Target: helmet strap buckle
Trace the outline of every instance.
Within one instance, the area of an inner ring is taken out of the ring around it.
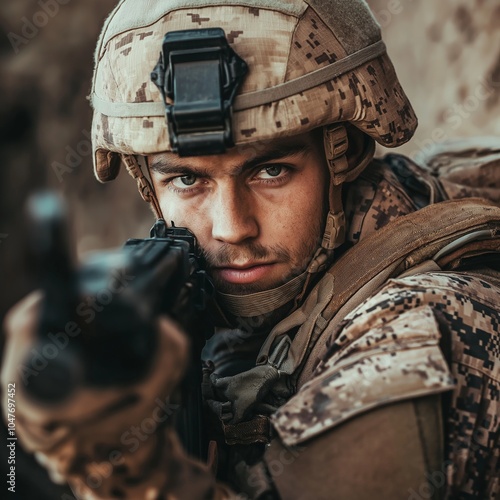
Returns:
[[[348,145],[349,145],[347,130],[343,124],[336,124],[323,127],[324,146],[326,159],[328,163],[332,182],[337,185],[337,176],[342,173],[348,170],[349,166],[347,158]]]
[[[345,228],[346,222],[344,213],[342,209],[341,211],[335,212],[330,211],[327,216],[322,244],[322,248],[329,250],[333,250],[342,244],[345,239]]]
[[[342,204],[341,193],[341,185],[343,180],[341,174],[345,172],[349,169],[347,154],[349,144],[347,130],[344,124],[337,124],[339,123],[323,127],[323,140],[326,160],[328,165],[330,176],[329,203],[329,212],[327,216],[323,239],[321,247],[328,251],[331,251],[339,246],[344,242],[345,236],[345,217]]]

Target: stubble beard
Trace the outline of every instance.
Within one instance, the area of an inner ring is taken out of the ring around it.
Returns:
[[[303,273],[307,268],[320,245],[321,237],[321,222],[317,222],[312,228],[311,237],[301,243],[296,255],[292,255],[285,245],[280,244],[267,247],[255,242],[250,242],[244,245],[234,246],[227,243],[222,246],[215,252],[203,251],[207,264],[207,271],[213,282],[217,291],[227,294],[244,295],[260,292],[277,288]],[[232,263],[237,261],[256,261],[290,263],[289,268],[271,283],[263,283],[259,282],[247,284],[234,284],[218,279],[211,270],[218,267],[230,267]]]

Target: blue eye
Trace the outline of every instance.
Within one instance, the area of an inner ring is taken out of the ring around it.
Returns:
[[[284,172],[285,174],[285,167],[282,165],[271,165],[261,169],[258,176],[262,179],[271,179],[280,177]]]
[[[197,177],[193,175],[185,175],[187,176],[182,176],[174,178],[171,182],[176,188],[183,189],[183,188],[192,186],[196,183],[197,179]]]
[[[278,165],[275,165],[265,168],[266,173],[270,176],[272,177],[276,177],[280,175],[283,169],[283,167]]]

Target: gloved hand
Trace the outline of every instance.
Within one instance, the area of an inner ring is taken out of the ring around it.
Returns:
[[[24,299],[10,311],[6,320],[6,345],[1,376],[3,388],[15,383],[16,393],[16,433],[22,445],[36,456],[55,482],[68,482],[78,497],[86,500],[120,498],[133,499],[196,498],[228,498],[231,493],[215,483],[215,479],[207,466],[187,456],[170,424],[178,405],[173,403],[170,397],[183,376],[188,361],[188,342],[186,337],[172,321],[162,316],[157,323],[159,335],[158,348],[146,378],[137,383],[117,389],[79,388],[68,398],[61,403],[48,406],[33,400],[24,389],[31,377],[36,377],[37,367],[23,366],[36,342],[36,333],[42,296],[41,292],[35,292]],[[57,348],[40,353],[41,357],[58,355]],[[42,359],[37,369],[44,369]],[[4,405],[4,417],[8,413]]]

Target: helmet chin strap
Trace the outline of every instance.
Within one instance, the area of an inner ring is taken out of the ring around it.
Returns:
[[[329,170],[330,177],[329,188],[329,211],[327,215],[321,246],[316,251],[307,268],[307,276],[300,294],[296,297],[295,308],[299,305],[306,293],[314,276],[318,273],[324,271],[334,258],[334,250],[344,243],[346,232],[346,223],[342,200],[342,184],[353,181],[370,162],[373,158],[375,150],[374,140],[355,129],[352,130],[352,138],[363,137],[363,143],[355,140],[350,148],[348,129],[345,124],[333,124],[323,127],[323,141],[325,157]]]
[[[218,302],[222,305],[225,311],[236,317],[246,318],[257,317],[261,317],[275,311],[279,308],[293,300],[301,291],[307,278],[307,271],[276,288],[259,292],[240,295],[235,295],[218,292],[217,297]]]
[[[134,155],[121,155],[123,164],[124,164],[127,171],[137,183],[138,190],[143,200],[149,204],[155,215],[156,219],[163,219],[163,215],[161,209],[153,184],[144,174],[142,167],[143,167],[149,172],[149,168],[145,157],[139,157],[139,159]]]

